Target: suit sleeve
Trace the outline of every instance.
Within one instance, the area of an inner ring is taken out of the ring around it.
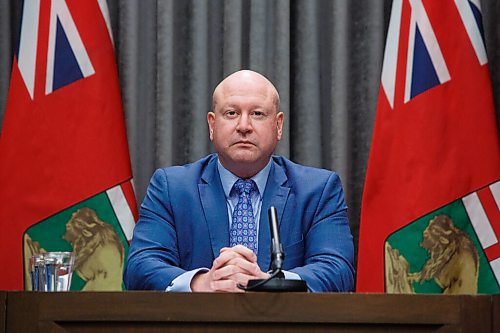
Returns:
[[[135,227],[124,277],[125,286],[130,290],[165,290],[177,276],[182,275],[185,271],[179,267],[179,256],[177,248],[177,238],[170,200],[167,176],[164,170],[160,169],[153,174],[145,199],[140,209],[139,220]]]
[[[347,214],[347,209],[342,188],[339,177],[333,172],[325,184],[315,211],[313,220],[305,237],[305,265],[289,270],[296,273],[307,283],[311,292],[323,292],[332,291],[345,292],[354,290],[354,269],[353,265],[354,255],[353,239],[350,230]]]

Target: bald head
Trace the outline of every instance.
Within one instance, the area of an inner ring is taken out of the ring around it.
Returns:
[[[213,95],[212,110],[216,110],[216,105],[228,90],[235,91],[247,91],[250,89],[255,89],[258,94],[264,95],[272,99],[272,102],[275,107],[275,111],[279,113],[279,105],[280,103],[278,91],[271,82],[264,76],[254,71],[248,70],[240,70],[229,75],[222,81],[219,84],[215,89]]]
[[[219,160],[225,168],[240,178],[248,178],[254,176],[267,165],[282,134],[282,128],[284,115],[279,110],[279,98],[277,90],[270,81],[261,74],[248,70],[243,70],[234,73],[223,80],[216,88],[213,95],[212,111],[207,113],[207,119],[209,127],[210,138],[218,154]]]

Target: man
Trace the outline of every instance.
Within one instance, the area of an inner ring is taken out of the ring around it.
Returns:
[[[269,276],[270,260],[270,231],[268,225],[267,211],[270,206],[277,207],[281,240],[285,256],[283,267],[287,278],[305,280],[310,291],[351,291],[354,285],[353,245],[346,212],[346,206],[339,178],[334,172],[297,165],[282,157],[272,155],[282,135],[283,113],[279,111],[279,95],[272,83],[256,72],[242,70],[229,76],[218,85],[213,94],[213,106],[207,117],[211,140],[217,152],[191,164],[157,170],[153,176],[140,211],[140,218],[135,229],[124,279],[128,289],[148,289],[174,291],[242,291],[236,284],[246,285],[249,279],[262,279]]]

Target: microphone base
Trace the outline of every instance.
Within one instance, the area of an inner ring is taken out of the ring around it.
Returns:
[[[262,285],[258,286],[253,289],[253,286],[264,281],[261,279],[248,280],[247,288],[251,289],[251,291],[262,292],[307,292],[307,286],[306,282],[302,280],[298,280],[279,278],[273,278]]]

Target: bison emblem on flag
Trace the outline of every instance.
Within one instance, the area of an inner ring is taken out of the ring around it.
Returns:
[[[390,235],[385,242],[385,283],[386,293],[434,293],[457,294],[500,293],[500,245],[498,240],[500,236],[500,181],[453,202],[419,219]]]

